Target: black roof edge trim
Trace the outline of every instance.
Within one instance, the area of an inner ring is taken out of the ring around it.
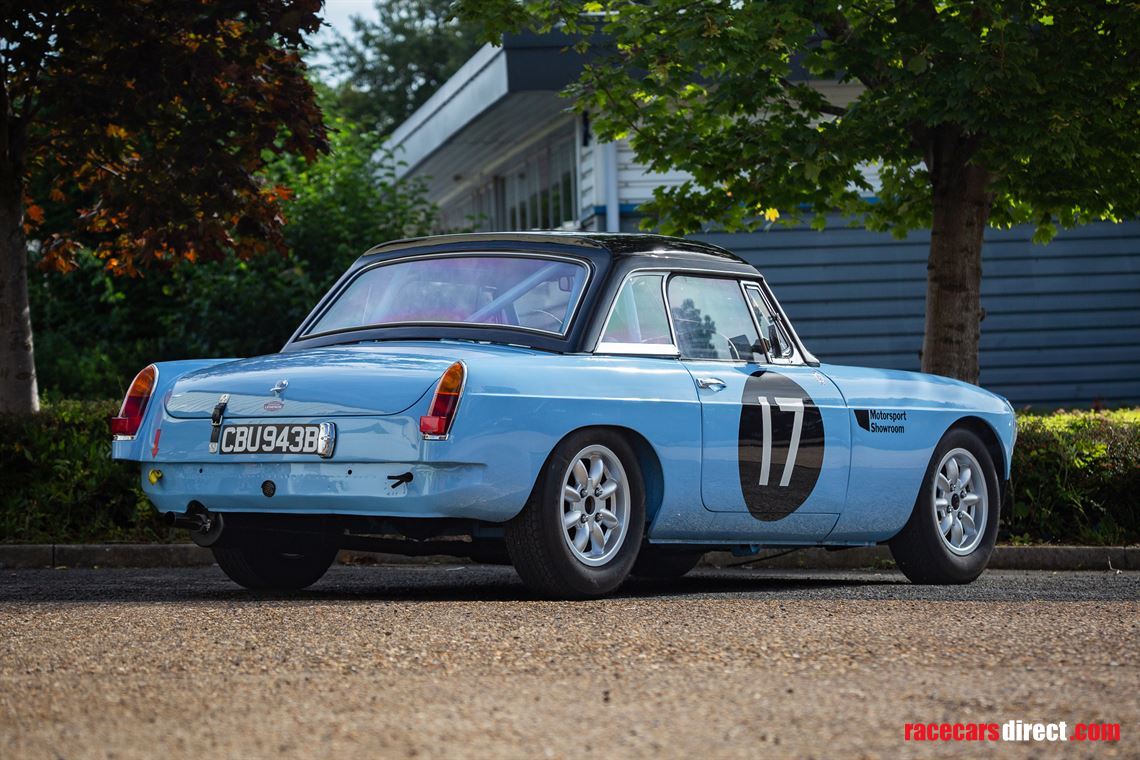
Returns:
[[[542,335],[529,332],[487,327],[466,328],[450,326],[426,325],[411,325],[402,327],[377,327],[322,334],[290,341],[281,349],[281,353],[333,346],[375,342],[408,341],[445,341],[450,340],[507,345],[553,353],[569,353],[566,338]]]
[[[370,257],[415,248],[443,250],[458,246],[477,245],[481,248],[504,244],[524,244],[528,246],[562,246],[607,251],[614,255],[691,254],[711,256],[751,267],[746,261],[730,251],[714,244],[677,237],[645,233],[599,233],[553,230],[548,231],[491,232],[457,233],[393,240],[369,248],[360,258]]]

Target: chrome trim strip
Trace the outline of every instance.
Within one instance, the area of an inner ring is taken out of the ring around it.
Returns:
[[[738,284],[745,302],[746,308],[753,323],[761,345],[764,351],[764,355],[767,363],[773,363],[772,355],[768,348],[768,342],[763,330],[756,317],[755,311],[748,296],[748,286],[759,287],[754,283],[748,283],[738,279]]]
[[[757,283],[741,283],[750,312],[754,311],[751,303],[747,296],[747,290],[751,287],[756,290],[765,306],[776,318],[778,327],[782,329],[793,351],[793,356],[787,358],[774,356],[770,352],[766,352],[770,364],[781,366],[799,366],[804,364],[796,341],[786,327],[786,321],[779,310],[775,308],[765,296],[764,289]],[[763,329],[759,329],[760,335],[764,338]],[[753,314],[754,322],[756,316]]]
[[[732,279],[740,281],[742,274],[713,269],[693,268],[672,269],[668,267],[656,266],[648,266],[631,269],[627,272],[612,301],[597,339],[593,351],[597,353],[597,349],[616,304],[618,298],[629,280],[636,276],[658,274],[662,275],[662,299],[665,310],[674,347],[679,349],[677,342],[676,331],[669,305],[667,288],[668,282],[673,275],[683,275],[693,273],[700,275],[711,275],[724,279]],[[756,277],[762,280],[762,276],[757,272]]]
[[[671,344],[653,344],[606,342],[597,344],[594,351],[595,354],[614,355],[632,355],[678,357],[680,353],[676,346]]]
[[[797,356],[797,364],[816,367],[820,365],[819,361],[811,352],[807,350],[766,281],[762,281],[762,293],[793,343]],[[785,359],[785,363],[793,363]]]
[[[669,322],[669,333],[673,338],[673,345],[677,347],[677,330],[673,323],[673,313],[669,309],[669,279],[676,275],[688,275],[693,272],[699,275],[710,275],[724,279],[732,279],[739,280],[742,276],[740,272],[727,272],[722,269],[702,269],[698,267],[686,267],[682,269],[672,269],[658,265],[658,267],[638,267],[628,271],[610,305],[610,310],[605,317],[605,324],[609,324],[610,317],[621,293],[621,289],[625,287],[628,280],[639,275],[661,275],[661,301],[665,306],[665,315]],[[595,343],[595,346],[602,341],[602,335],[606,332],[604,323]],[[760,279],[765,279],[758,271],[755,276]],[[669,253],[667,250],[661,253]]]
[[[741,274],[712,270],[686,269],[672,270],[670,276],[666,278],[666,288],[669,281],[676,276],[687,276],[695,272],[698,276],[714,275],[713,279],[727,279],[735,281],[741,290],[741,296],[747,311],[755,327],[755,320],[751,313],[751,308],[743,291],[743,286],[746,282],[750,283],[756,280],[743,280]],[[758,364],[755,360],[735,359],[688,358],[693,361],[718,362],[733,364]],[[668,303],[668,295],[666,291],[666,308],[672,323],[672,315]],[[763,276],[757,273],[758,280],[763,282]],[[761,334],[758,327],[757,334]],[[682,360],[687,359],[682,355]]]
[[[679,356],[680,352],[676,344],[676,335],[668,305],[665,283],[671,270],[660,268],[640,268],[628,271],[619,286],[610,305],[594,346],[591,353],[613,353],[602,348],[610,346],[620,346],[624,349],[615,353],[621,354],[671,356]],[[627,286],[634,278],[641,276],[661,276],[661,285],[662,305],[666,315],[671,340],[671,344],[643,344],[603,343],[602,340],[621,296]],[[649,345],[662,350],[649,352],[625,350],[623,347]],[[667,351],[671,348],[672,352]]]
[[[668,295],[668,284],[675,272],[669,271],[662,278],[662,298],[667,317],[669,328],[675,344],[678,349],[678,356],[683,358],[679,346],[679,341],[677,337],[677,333]]]
[[[304,327],[317,324],[339,300],[347,288],[365,273],[381,267],[416,259],[467,258],[475,257],[488,258],[533,258],[551,261],[564,261],[579,265],[586,270],[586,277],[569,313],[563,332],[557,332],[520,326],[488,323],[433,321],[391,322],[355,326],[316,333],[305,331],[291,342],[370,329],[406,326],[450,326],[454,327],[507,329],[565,338],[570,332],[595,273],[593,263],[587,259],[557,254],[539,254],[528,252],[471,251],[465,252],[421,253],[375,262],[359,269],[353,276],[338,287],[336,292],[319,314],[306,319]]]
[[[667,284],[671,275],[667,272],[662,275],[661,282],[662,302],[666,315],[671,338],[674,346],[677,348],[678,356],[680,356],[679,344],[672,314],[668,299]]]

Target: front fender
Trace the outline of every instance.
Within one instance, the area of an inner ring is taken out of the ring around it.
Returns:
[[[1005,399],[984,389],[948,378],[919,373],[844,366],[824,365],[822,370],[837,383],[851,412],[852,456],[847,498],[843,513],[827,541],[838,543],[873,543],[887,540],[898,532],[909,519],[933,451],[948,429],[973,419],[985,425],[997,438],[1003,454],[998,477],[1007,480],[1017,426],[1012,408]]]

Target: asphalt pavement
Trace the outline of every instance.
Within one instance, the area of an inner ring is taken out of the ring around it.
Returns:
[[[785,571],[762,568],[703,570],[674,583],[631,582],[617,596],[587,603],[534,600],[506,567],[432,566],[337,566],[312,590],[293,596],[255,596],[231,584],[216,567],[120,570],[0,570],[0,758],[30,757],[438,757],[643,757],[873,757],[975,755],[996,750],[1008,756],[1135,757],[1140,753],[1140,572],[989,572],[971,586],[915,587],[895,572]],[[1003,723],[1010,720],[1120,723],[1122,738],[1118,743],[923,743],[904,740],[904,723]]]

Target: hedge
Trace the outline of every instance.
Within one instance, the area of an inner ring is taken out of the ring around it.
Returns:
[[[47,404],[39,414],[26,417],[0,415],[0,542],[44,543],[65,542],[139,542],[166,541],[178,536],[159,524],[158,515],[140,490],[138,465],[111,460],[107,418],[117,412],[118,402],[61,401]]]
[[[1013,509],[1002,518],[1012,540],[1078,544],[1116,545],[1140,542],[1140,408],[1110,411],[1069,411],[1043,415],[1022,413],[1018,418],[1019,432],[1012,463]]]
[[[0,417],[0,542],[32,542],[170,541],[185,537],[164,527],[140,490],[138,466],[110,460],[106,418],[116,411],[117,402],[60,401],[48,404],[40,414],[29,417]],[[1003,516],[1002,538],[1019,542],[1118,544],[1140,542],[1140,410],[1019,414],[1019,436],[1013,463],[1013,508]]]

